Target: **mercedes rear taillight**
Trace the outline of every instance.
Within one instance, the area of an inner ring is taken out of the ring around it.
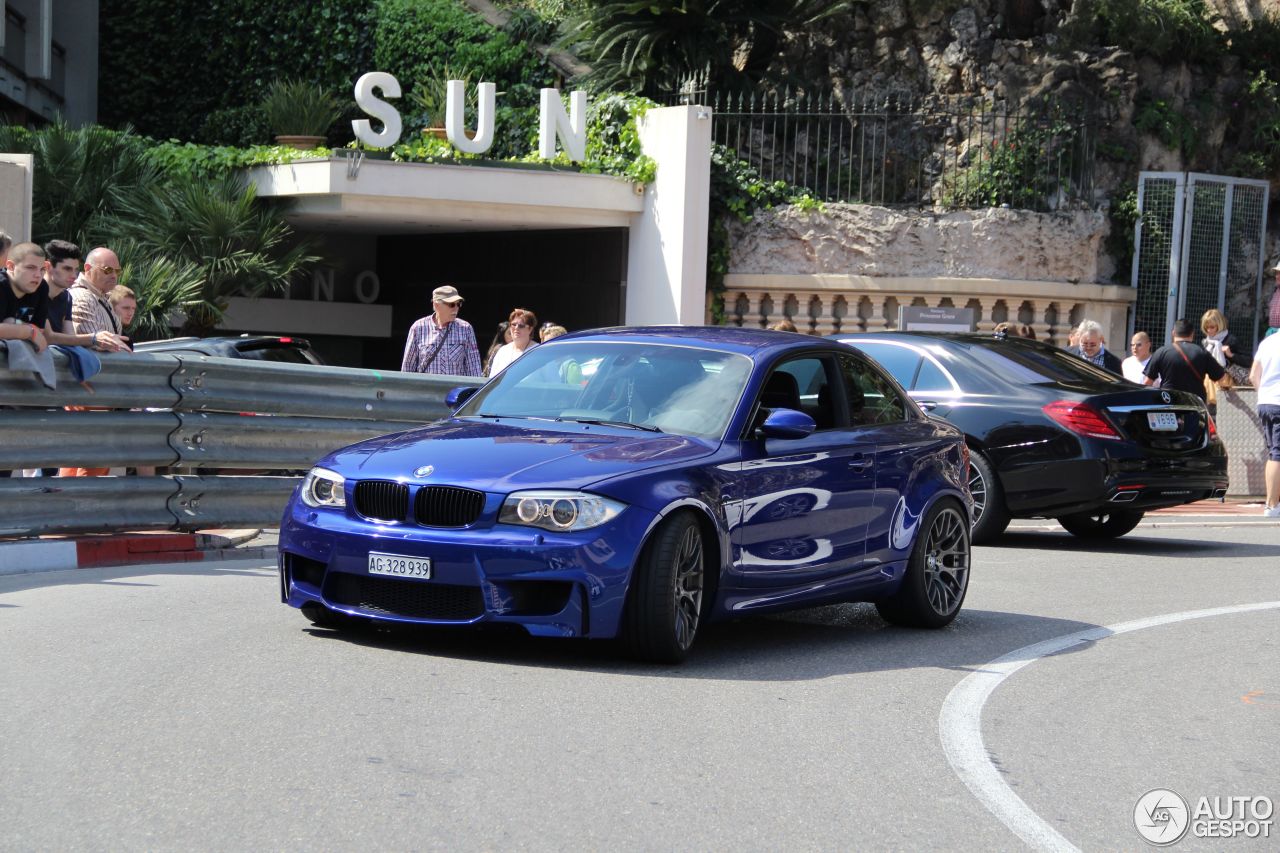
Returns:
[[[1044,413],[1057,423],[1077,434],[1095,438],[1119,440],[1123,437],[1118,432],[1098,409],[1089,403],[1066,400],[1060,400],[1043,406]]]

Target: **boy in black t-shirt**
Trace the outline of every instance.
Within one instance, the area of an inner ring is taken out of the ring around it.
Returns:
[[[44,350],[48,344],[44,332],[48,314],[48,288],[42,279],[45,257],[43,249],[35,243],[21,243],[12,247],[5,263],[7,279],[0,288],[0,340],[27,340],[32,342],[38,352]]]

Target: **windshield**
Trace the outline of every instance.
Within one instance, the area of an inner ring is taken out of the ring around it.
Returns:
[[[532,348],[457,410],[456,417],[512,417],[608,424],[707,439],[721,439],[746,384],[753,364],[748,357],[687,346],[600,341],[563,342]]]

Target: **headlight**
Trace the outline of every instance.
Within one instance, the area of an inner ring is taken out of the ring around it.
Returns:
[[[499,522],[536,527],[556,532],[578,531],[596,527],[614,518],[627,506],[623,503],[599,496],[581,492],[544,490],[513,493],[506,498],[499,513]]]
[[[327,469],[316,467],[309,471],[301,487],[301,498],[306,505],[313,507],[345,508],[344,486],[345,477]]]

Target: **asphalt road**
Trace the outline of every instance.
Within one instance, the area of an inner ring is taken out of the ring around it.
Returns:
[[[1150,789],[1170,788],[1195,809],[1198,798],[1280,796],[1280,526],[1258,520],[1178,517],[1101,546],[1085,544],[1044,524],[1022,521],[1000,546],[976,548],[970,593],[962,616],[946,631],[919,632],[887,627],[866,604],[832,607],[711,627],[683,667],[650,667],[619,659],[609,644],[439,632],[338,634],[310,627],[299,613],[280,605],[274,567],[248,563],[80,571],[0,578],[0,849],[409,849],[658,850],[1142,848],[1133,808]],[[1277,850],[1277,815],[1268,838],[1184,838],[1176,850]]]

